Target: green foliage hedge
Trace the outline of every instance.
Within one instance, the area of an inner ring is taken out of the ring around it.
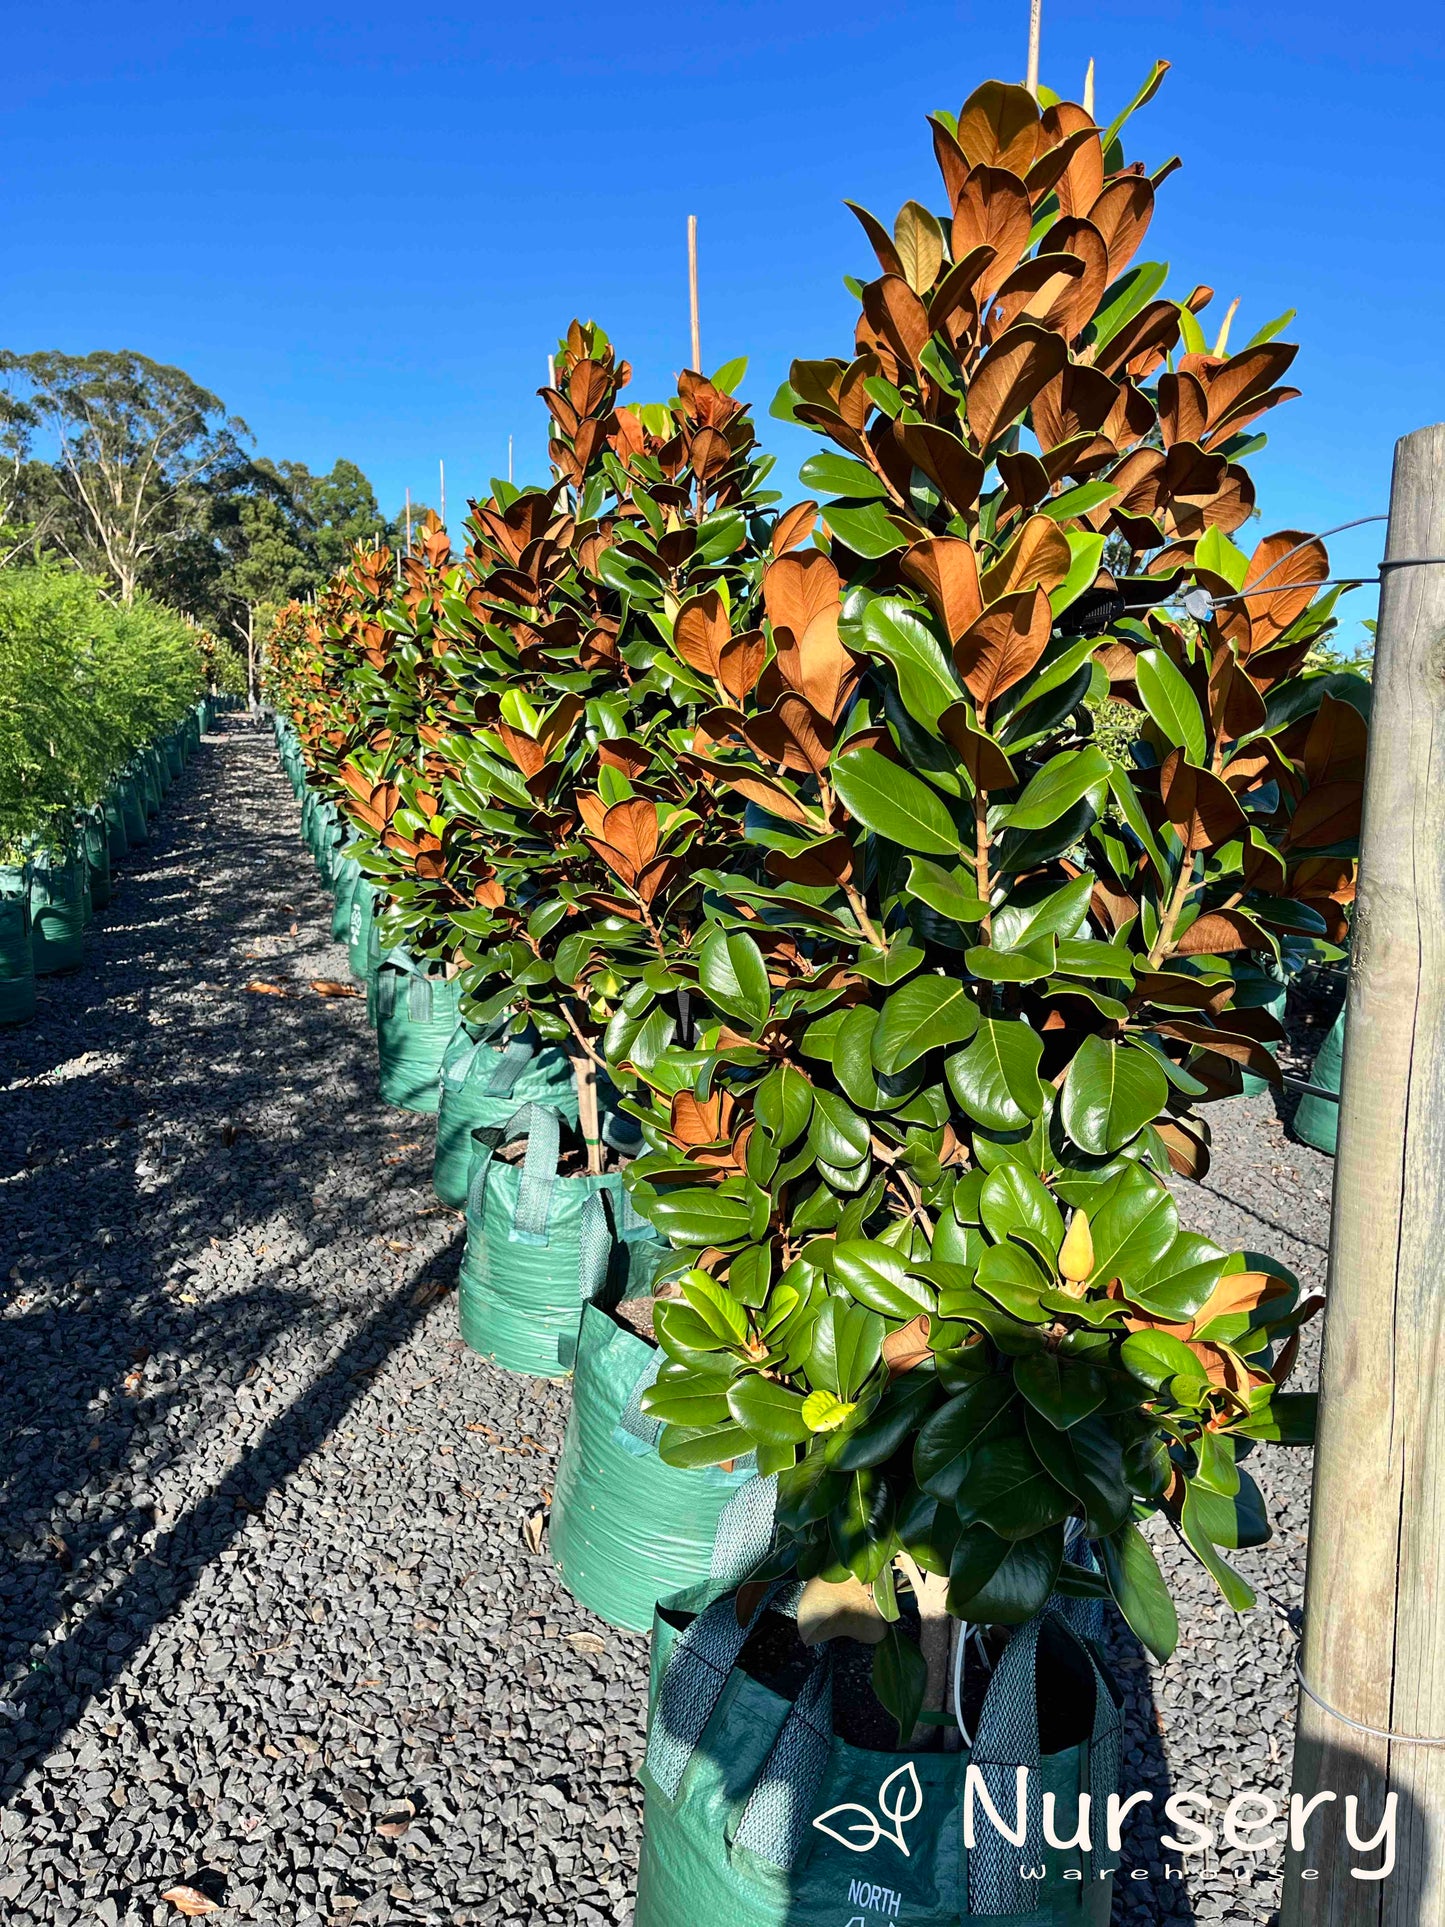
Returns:
[[[176,726],[205,684],[200,635],[186,620],[143,595],[126,607],[106,599],[99,581],[52,565],[0,571],[0,857],[14,855],[28,839],[52,847],[66,843],[74,811],[98,803],[135,752]]]

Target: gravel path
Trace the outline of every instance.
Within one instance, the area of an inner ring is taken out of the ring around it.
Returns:
[[[149,850],[132,856],[78,975],[43,981],[38,1020],[0,1040],[0,1919],[16,1927],[177,1922],[163,1891],[185,1881],[223,1904],[219,1920],[289,1927],[365,1922],[612,1926],[630,1918],[647,1642],[608,1631],[570,1600],[523,1534],[546,1503],[565,1410],[562,1390],[492,1371],[455,1339],[454,1281],[461,1225],[430,1193],[431,1122],[380,1105],[362,1004],[312,993],[310,978],[347,978],[269,737],[226,718],[169,797]],[[1130,1697],[1130,1785],[1281,1793],[1287,1788],[1292,1655],[1302,1581],[1309,1455],[1263,1448],[1254,1462],[1281,1526],[1277,1548],[1239,1558],[1262,1603],[1237,1621],[1191,1562],[1177,1558],[1186,1641],[1163,1669],[1119,1637],[1115,1656]],[[1188,1203],[1189,1221],[1221,1238],[1278,1253],[1312,1284],[1323,1278],[1330,1164],[1286,1139],[1268,1097],[1226,1108],[1208,1188]],[[1126,1861],[1156,1876],[1120,1886],[1116,1920],[1263,1921],[1279,1865],[1236,1854],[1163,1885],[1151,1819],[1126,1835]]]

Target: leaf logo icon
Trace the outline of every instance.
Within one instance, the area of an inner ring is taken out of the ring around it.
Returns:
[[[922,1788],[911,1760],[887,1776],[880,1785],[877,1798],[882,1820],[867,1807],[857,1803],[842,1803],[814,1819],[812,1825],[851,1851],[862,1853],[870,1851],[882,1839],[887,1839],[909,1858],[909,1850],[903,1835],[903,1827],[919,1815],[923,1802]],[[828,1823],[846,1815],[856,1817],[848,1819],[843,1830]]]

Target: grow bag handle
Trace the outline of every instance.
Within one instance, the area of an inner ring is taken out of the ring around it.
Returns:
[[[470,1216],[479,1214],[492,1159],[500,1145],[524,1138],[527,1146],[510,1234],[511,1241],[542,1247],[549,1243],[548,1225],[560,1151],[560,1116],[554,1109],[530,1102],[520,1107],[505,1125],[473,1129],[470,1137],[483,1154],[470,1174],[467,1209]]]
[[[385,965],[410,977],[408,1015],[410,1022],[423,1023],[431,1021],[433,1014],[432,980],[408,949],[403,946],[395,946],[380,954],[377,966],[379,1006],[382,1015],[389,1017],[395,1013],[396,979],[383,973]]]
[[[1048,1608],[1014,1631],[986,1687],[970,1758],[1000,1813],[1013,1813],[1018,1767],[1029,1769],[1026,1785],[1026,1837],[1022,1850],[989,1825],[980,1830],[972,1850],[965,1849],[968,1915],[1027,1915],[1037,1911],[1037,1887],[1022,1877],[1021,1865],[1032,1864],[1043,1851],[1038,1704],[1038,1648],[1040,1635],[1046,1625],[1072,1643],[1088,1665],[1095,1686],[1094,1717],[1088,1752],[1088,1791],[1091,1797],[1091,1838],[1109,1793],[1117,1787],[1121,1746],[1121,1715],[1112,1689],[1090,1648],[1061,1612]],[[1088,1879],[1100,1871],[1096,1863],[1089,1870]]]

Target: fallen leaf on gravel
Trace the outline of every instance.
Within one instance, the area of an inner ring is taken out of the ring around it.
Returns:
[[[420,1308],[445,1295],[450,1288],[449,1283],[430,1280],[419,1283],[411,1296],[410,1303],[413,1308]]]
[[[415,1805],[410,1800],[401,1800],[393,1804],[388,1810],[385,1817],[378,1823],[375,1829],[378,1835],[388,1838],[399,1838],[407,1831],[416,1813]]]
[[[523,1537],[530,1550],[534,1553],[540,1553],[544,1523],[544,1513],[538,1512],[528,1517],[523,1526]]]
[[[289,994],[283,986],[260,980],[250,980],[244,986],[245,990],[253,993],[284,997]]]
[[[575,1651],[586,1653],[604,1653],[607,1649],[607,1643],[599,1634],[584,1630],[571,1633],[567,1635],[568,1642]]]
[[[70,1571],[73,1564],[71,1551],[65,1539],[56,1533],[49,1533],[45,1542],[61,1565],[63,1570]]]
[[[482,1422],[474,1422],[467,1425],[464,1429],[470,1433],[481,1433],[495,1441],[500,1438],[500,1434],[488,1425]]]
[[[359,998],[363,993],[355,987],[335,980],[317,979],[309,981],[312,991],[325,998]]]
[[[161,1898],[187,1917],[196,1917],[221,1911],[218,1903],[194,1887],[184,1884],[180,1884],[164,1892]]]

